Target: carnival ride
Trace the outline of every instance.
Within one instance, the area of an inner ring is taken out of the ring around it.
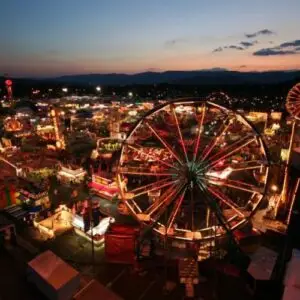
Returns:
[[[286,108],[290,115],[294,117],[295,119],[300,120],[300,83],[298,83],[290,90],[287,96],[286,103]]]
[[[49,114],[52,119],[54,128],[56,144],[56,147],[59,149],[65,149],[66,145],[65,144],[65,139],[61,129],[60,119],[63,115],[64,117],[64,112],[56,108],[52,108]]]
[[[20,122],[17,118],[13,117],[9,117],[5,119],[4,123],[4,127],[7,132],[17,132],[22,130],[24,126],[23,126],[22,122]]]
[[[293,119],[291,129],[291,133],[289,143],[289,147],[287,152],[286,163],[284,174],[284,178],[282,190],[280,198],[276,205],[275,212],[275,216],[277,216],[280,206],[284,205],[286,209],[289,210],[286,221],[287,225],[290,220],[292,207],[293,207],[295,196],[292,196],[292,190],[289,195],[289,182],[290,180],[289,175],[292,149],[293,149],[294,140],[297,124],[300,119],[300,83],[298,83],[290,90],[287,96],[286,101],[286,108],[289,113]],[[299,184],[297,183],[294,191],[294,195],[298,188]],[[287,204],[289,202],[289,198],[292,198],[291,203]]]
[[[13,95],[12,91],[12,87],[13,83],[12,80],[8,79],[5,80],[5,85],[7,92],[7,99],[10,101],[12,101]]]
[[[262,139],[252,125],[241,115],[211,102],[203,102],[198,99],[190,98],[177,100],[159,106],[146,114],[133,128],[122,146],[117,175],[120,188],[120,199],[126,204],[129,214],[133,215],[144,227],[153,229],[159,236],[174,242],[195,242],[199,244],[224,238],[237,229],[247,224],[258,209],[268,189],[268,180],[269,162],[264,143]]]

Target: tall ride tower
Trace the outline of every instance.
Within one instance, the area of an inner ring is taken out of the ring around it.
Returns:
[[[52,119],[54,128],[56,144],[56,148],[61,149],[65,149],[65,139],[61,129],[60,118],[60,117],[64,115],[64,112],[56,108],[51,108],[50,112],[50,116]]]
[[[13,84],[12,80],[7,78],[5,81],[5,85],[7,93],[7,98],[9,102],[11,102],[13,98],[12,86]]]

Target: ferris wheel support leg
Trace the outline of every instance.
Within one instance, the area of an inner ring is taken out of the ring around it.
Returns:
[[[285,170],[284,176],[284,180],[282,190],[280,199],[277,203],[276,207],[275,208],[275,217],[277,216],[278,212],[279,206],[284,205],[287,203],[288,199],[288,191],[289,187],[288,185],[289,177],[290,163],[292,148],[294,140],[296,125],[296,120],[294,120],[292,125],[292,129],[290,141],[289,145],[288,154]]]
[[[298,178],[295,188],[293,192],[293,194],[289,210],[288,215],[286,221],[287,226],[290,222],[292,212],[294,204],[296,199],[296,195],[299,189],[300,179],[300,178]]]

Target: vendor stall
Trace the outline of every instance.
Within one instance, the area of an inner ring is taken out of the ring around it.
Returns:
[[[109,225],[115,221],[112,217],[106,217],[100,220],[99,224],[96,226],[87,230],[86,230],[83,216],[77,215],[76,214],[73,218],[72,226],[73,224],[75,231],[78,235],[82,236],[91,242],[93,237],[95,247],[96,246],[99,246],[103,244],[104,240],[104,235],[108,229]]]
[[[86,171],[83,170],[83,168],[77,167],[66,167],[62,166],[60,171],[58,172],[57,177],[60,181],[68,183],[74,182],[72,183],[79,183],[83,181],[86,174]]]
[[[118,196],[119,190],[119,189],[116,182],[110,179],[105,178],[94,174],[92,177],[92,181],[93,182],[89,183],[89,186],[94,193],[106,199],[111,200],[116,197]]]

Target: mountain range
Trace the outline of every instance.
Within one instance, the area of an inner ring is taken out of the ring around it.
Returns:
[[[56,82],[75,84],[104,85],[146,85],[166,83],[170,84],[189,85],[227,85],[250,84],[273,84],[300,80],[300,71],[283,71],[261,72],[244,72],[230,71],[222,69],[211,69],[213,70],[189,71],[177,71],[155,72],[146,72],[129,75],[130,74],[119,74],[115,73],[109,74],[93,74],[71,75],[52,78],[50,79]]]
[[[82,85],[136,85],[145,85],[160,84],[164,83],[180,85],[228,85],[261,84],[276,84],[288,82],[300,82],[300,70],[282,71],[254,72],[246,72],[230,71],[225,69],[217,68],[216,69],[195,71],[176,71],[154,72],[146,72],[134,74],[121,74],[117,73],[105,74],[93,74],[71,75],[41,79],[19,78],[14,80],[17,83],[51,83],[59,84]],[[0,77],[1,81],[5,79]]]

